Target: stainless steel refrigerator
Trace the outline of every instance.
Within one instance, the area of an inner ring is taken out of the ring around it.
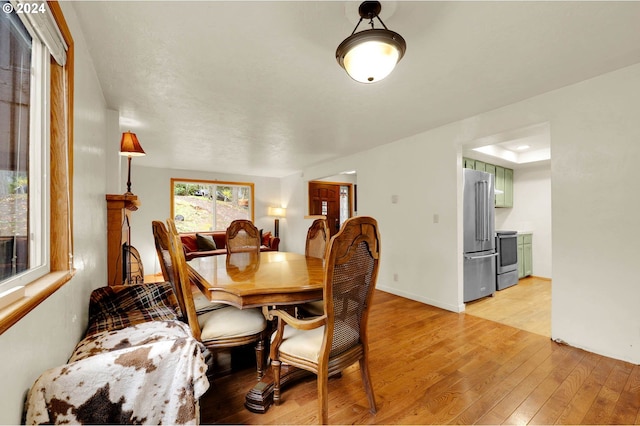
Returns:
[[[467,302],[491,295],[496,291],[496,249],[495,245],[494,178],[493,174],[464,168],[463,173],[464,192],[463,207],[464,235],[464,277],[463,300]]]

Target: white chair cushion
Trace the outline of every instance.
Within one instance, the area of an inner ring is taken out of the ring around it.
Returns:
[[[281,353],[304,359],[312,362],[317,363],[319,358],[324,334],[324,326],[310,330],[300,330],[285,324],[283,339],[279,349]],[[349,349],[358,344],[359,340],[359,335],[357,331],[348,327],[344,327],[338,341],[334,341],[336,353],[340,353]],[[275,337],[275,332],[271,340]]]
[[[259,333],[266,328],[266,321],[260,309],[256,308],[243,310],[230,306],[211,311],[198,316],[198,320],[201,330],[201,337],[202,341],[224,338],[241,337]]]
[[[281,353],[290,355],[316,363],[318,362],[324,334],[324,326],[310,330],[302,330],[296,329],[290,326],[286,325],[284,331],[283,340],[279,348]]]
[[[197,314],[201,314],[213,310],[230,306],[225,304],[212,302],[203,294],[198,290],[193,293],[193,298],[195,307]]]

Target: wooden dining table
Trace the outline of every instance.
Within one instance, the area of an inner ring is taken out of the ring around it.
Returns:
[[[322,299],[324,271],[323,259],[315,258],[292,252],[268,251],[264,252],[249,252],[194,258],[188,262],[190,279],[210,301],[228,304],[241,309],[276,306],[291,306]],[[273,401],[273,378],[271,369],[267,369],[265,376],[246,394],[245,405],[251,412],[265,413]],[[308,374],[303,370],[294,369],[283,365],[281,376],[281,386],[285,386]]]

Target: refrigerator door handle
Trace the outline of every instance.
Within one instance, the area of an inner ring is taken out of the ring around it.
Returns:
[[[497,257],[498,255],[498,253],[495,253],[491,254],[478,256],[474,256],[464,255],[464,258],[470,260],[482,259],[486,258]]]
[[[488,185],[488,181],[480,181],[476,183],[476,240],[485,242],[489,240],[489,216],[490,218],[489,210],[488,195],[489,197]]]

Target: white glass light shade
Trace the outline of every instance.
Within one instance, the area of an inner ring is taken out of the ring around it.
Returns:
[[[343,41],[336,51],[336,58],[339,63],[355,81],[366,83],[372,83],[382,80],[391,73],[406,51],[406,43],[400,35],[392,31],[384,29],[371,29],[354,34]]]
[[[344,61],[344,67],[348,74],[355,80],[364,83],[372,83],[383,79],[391,73],[397,64],[399,53],[395,47],[385,43],[376,41],[369,41],[356,46],[349,51],[345,56]]]

